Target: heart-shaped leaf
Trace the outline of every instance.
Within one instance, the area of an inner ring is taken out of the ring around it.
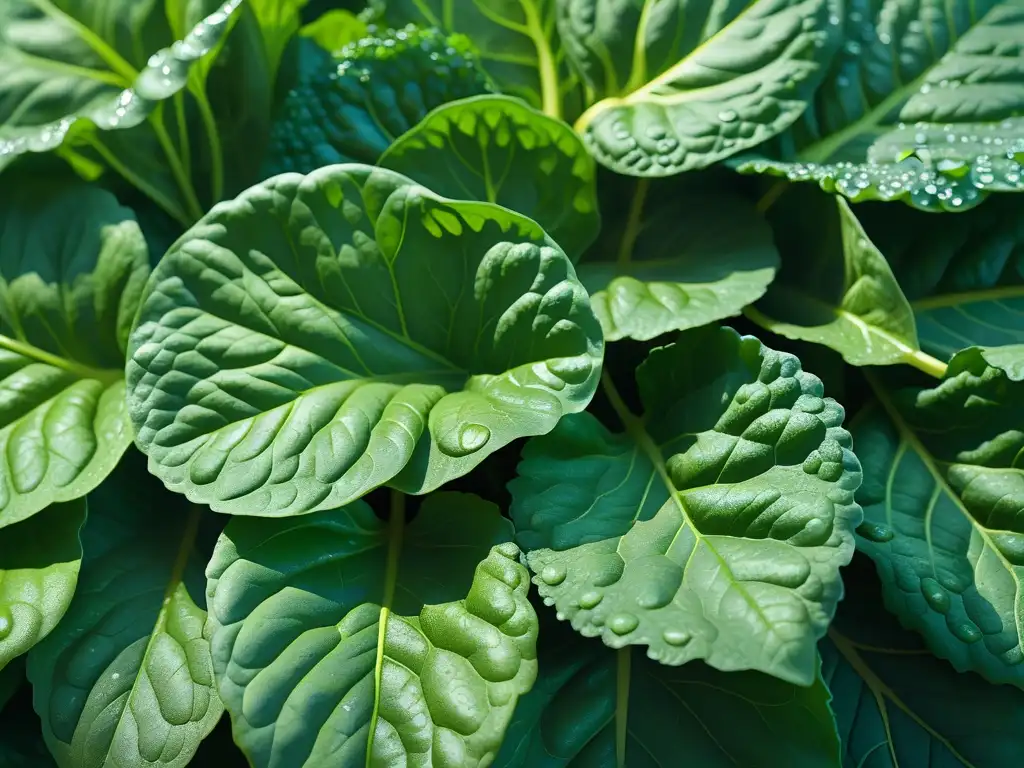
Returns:
[[[278,176],[215,208],[165,255],[148,285],[132,338],[127,394],[139,446],[149,455],[151,470],[171,488],[224,513],[276,516],[303,513],[345,504],[383,483],[414,494],[426,492],[471,470],[489,454],[517,438],[549,432],[563,415],[584,409],[597,386],[603,343],[599,326],[568,259],[533,221],[491,203],[446,200],[394,172],[363,166],[330,166],[307,176]]]

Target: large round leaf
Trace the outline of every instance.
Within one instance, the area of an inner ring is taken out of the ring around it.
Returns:
[[[42,722],[46,742],[61,768],[182,768],[189,764],[202,738],[211,731],[224,710],[215,691],[209,646],[202,636],[204,621],[201,560],[193,555],[199,507],[185,513],[181,499],[165,492],[145,472],[136,454],[89,497],[89,519],[83,531],[84,556],[78,587],[69,609],[55,630],[28,653],[28,675],[33,687],[33,705]]]
[[[518,437],[549,432],[563,415],[584,409],[598,380],[603,341],[599,326],[568,259],[533,221],[491,203],[444,200],[394,172],[357,165],[327,167],[307,176],[278,176],[217,207],[172,247],[153,274],[137,319],[127,371],[129,409],[152,471],[170,487],[220,512],[275,516],[303,513],[343,504],[384,483],[414,493],[426,492],[472,469],[490,453]]]
[[[933,653],[948,660],[960,671],[974,670],[995,683],[1011,683],[1024,688],[1024,527],[1020,514],[1024,501],[1021,459],[1024,441],[1020,426],[1024,417],[1024,383],[1019,363],[1024,359],[1024,348],[1013,347],[1009,365],[986,350],[971,348],[954,355],[943,381],[932,389],[889,391],[872,378],[879,400],[854,421],[854,436],[864,463],[865,481],[857,496],[865,511],[865,525],[856,545],[876,562],[887,607],[898,615],[903,624],[922,633]]]
[[[77,583],[82,555],[79,533],[87,515],[85,498],[72,502],[52,505],[32,518],[6,529],[0,537],[0,669],[33,646],[53,630],[69,606]]]
[[[636,372],[645,416],[631,414],[611,384],[606,391],[625,427],[625,436],[614,436],[596,422],[579,429],[590,415],[569,416],[551,435],[531,441],[514,485],[512,513],[524,545],[543,545],[527,553],[541,595],[586,636],[600,636],[609,646],[647,645],[649,656],[670,666],[701,658],[722,671],[755,669],[804,686],[814,681],[817,640],[823,635],[843,590],[838,569],[853,557],[853,530],[862,517],[853,497],[860,480],[860,467],[843,424],[843,407],[822,396],[822,382],[802,370],[796,357],[771,350],[728,329],[707,327],[682,333],[675,344],[654,350]],[[576,481],[599,474],[602,482]]]
[[[536,672],[536,616],[525,596],[530,582],[510,538],[510,527],[494,506],[470,495],[443,493],[427,497],[414,521],[406,529],[401,496],[396,493],[389,523],[380,522],[362,500],[342,508],[284,520],[233,519],[224,531],[207,570],[210,617],[206,632],[212,644],[218,686],[233,722],[234,738],[257,768],[317,768],[328,765],[384,767],[427,764],[439,768],[486,765],[496,752],[519,696],[531,688]]]
[[[498,204],[535,219],[575,262],[597,235],[602,225],[598,208],[594,162],[573,130],[561,121],[549,117],[517,99],[498,95],[474,97],[444,104],[399,139],[380,158],[379,165],[403,173],[446,197],[482,200]]]
[[[124,352],[130,327],[149,268],[145,240],[131,212],[105,191],[60,177],[56,183],[15,174],[0,197],[0,384],[4,392],[0,422],[0,527],[24,520],[52,503],[80,498],[104,479],[131,441],[131,429],[124,400]]]

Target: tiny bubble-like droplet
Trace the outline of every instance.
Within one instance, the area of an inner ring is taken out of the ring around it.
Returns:
[[[567,573],[565,566],[559,564],[545,566],[540,573],[540,579],[550,586],[555,586],[561,583],[565,580]]]
[[[595,590],[587,592],[580,596],[578,603],[580,608],[588,610],[597,606],[603,598],[603,594]]]
[[[719,112],[717,116],[720,121],[725,123],[729,123],[734,122],[738,119],[738,115],[736,111],[729,109],[731,110],[724,110]]]
[[[489,428],[479,424],[470,423],[461,426],[455,435],[451,432],[438,438],[438,445],[445,454],[457,458],[469,455],[481,449],[488,441],[491,435]]]
[[[5,639],[11,632],[13,628],[13,623],[11,615],[6,607],[0,607],[0,640]]]
[[[965,621],[954,625],[950,628],[953,635],[963,642],[970,644],[979,641],[982,637],[982,633],[976,625],[969,621]]]
[[[927,577],[921,580],[921,591],[925,600],[932,609],[940,613],[944,614],[948,612],[951,606],[950,596],[946,590],[933,578]]]
[[[894,536],[893,530],[884,524],[871,522],[864,522],[856,529],[856,533],[864,538],[877,543],[884,543],[892,540]]]
[[[613,615],[608,621],[607,626],[613,632],[618,635],[625,635],[634,630],[638,626],[639,622],[636,616],[626,613]]]
[[[663,638],[666,643],[673,646],[678,647],[685,645],[692,639],[691,633],[680,630],[665,630],[663,633]]]

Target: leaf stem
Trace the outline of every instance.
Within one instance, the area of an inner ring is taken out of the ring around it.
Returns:
[[[948,367],[946,363],[920,350],[912,350],[903,356],[908,364],[927,374],[940,379],[944,378]]]
[[[388,549],[378,632],[377,648],[374,675],[374,703],[369,730],[366,763],[366,768],[370,768],[375,729],[379,715],[381,685],[387,624],[397,584],[399,559],[404,531],[405,513],[405,494],[392,490],[390,497],[390,504],[388,526]]]
[[[208,99],[204,91],[198,84],[189,89],[196,100],[200,115],[208,140],[211,157],[211,190],[212,196],[211,205],[220,202],[224,194],[224,168],[222,147],[215,117]]]
[[[84,379],[95,379],[108,386],[122,380],[124,375],[122,370],[106,369],[97,369],[51,353],[30,344],[9,337],[4,335],[0,335],[0,347],[38,362],[58,368]]]
[[[628,264],[631,260],[636,240],[639,233],[644,205],[650,184],[649,179],[641,178],[637,182],[631,203],[626,226],[617,256],[617,262],[620,266]]]
[[[765,214],[783,194],[789,186],[787,180],[777,180],[760,199],[756,204],[755,209],[759,214]]]
[[[616,768],[625,768],[628,730],[628,710],[630,689],[632,646],[627,646],[617,651],[617,675],[615,727],[616,735]]]
[[[189,226],[203,216],[203,210],[199,203],[187,171],[182,165],[181,160],[163,124],[163,104],[159,104],[150,116],[149,121],[168,161],[168,165],[176,181],[184,199],[187,214],[192,218]]]
[[[543,112],[556,119],[561,119],[561,102],[558,84],[558,73],[549,40],[545,34],[538,12],[536,4],[532,2],[523,2],[522,6],[529,35],[533,41],[537,52]]]

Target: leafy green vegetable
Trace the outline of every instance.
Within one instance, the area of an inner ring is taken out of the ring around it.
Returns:
[[[519,704],[494,768],[603,768],[622,764],[638,768],[690,764],[708,768],[755,765],[765,768],[793,768],[838,765],[839,742],[828,704],[830,696],[819,674],[809,688],[798,687],[769,676],[753,672],[721,673],[699,662],[668,669],[648,660],[639,649],[626,648],[613,652],[592,641],[584,641],[550,621],[542,626],[538,660],[543,676]],[[780,732],[787,735],[782,741],[775,738]]]
[[[0,669],[49,634],[68,608],[75,590],[82,557],[79,533],[86,516],[85,499],[53,505],[31,519],[5,529],[0,539]]]
[[[1024,3],[1020,0],[990,0],[934,6],[913,2],[899,13],[891,13],[882,2],[846,5],[845,42],[805,116],[771,148],[762,148],[752,157],[737,158],[737,168],[743,173],[768,173],[795,181],[815,181],[828,192],[837,192],[855,201],[900,199],[925,210],[962,210],[981,201],[987,191],[1022,191],[1020,162],[1024,157],[1024,93],[1019,88],[1024,69],[1016,44],[1024,33]]]
[[[828,0],[757,0],[720,6],[680,0],[566,0],[559,4],[559,30],[591,93],[601,99],[583,114],[575,125],[598,161],[618,173],[646,177],[662,177],[702,168],[774,137],[795,122],[807,107],[841,39],[834,7]]]
[[[311,53],[295,87],[289,93],[271,129],[270,147],[263,173],[264,177],[291,171],[307,173],[325,165],[348,162],[374,163],[396,138],[415,126],[429,111],[451,100],[483,93],[489,89],[471,44],[461,35],[446,35],[436,30],[410,27],[367,37],[345,46],[333,56]],[[302,41],[309,47],[315,47],[311,41]]]
[[[326,12],[313,22],[301,28],[300,33],[303,37],[309,38],[328,51],[335,51],[369,36],[369,31],[367,23],[351,12],[343,9],[333,9]]]
[[[137,319],[127,371],[129,405],[139,444],[150,457],[150,469],[170,487],[221,512],[278,516],[330,508],[350,501],[382,484],[420,494],[468,472],[489,454],[518,437],[549,432],[563,414],[583,410],[596,388],[602,351],[601,331],[568,259],[533,221],[493,204],[446,200],[390,171],[349,164],[328,167],[307,176],[279,176],[218,207],[172,247],[153,274]]]
[[[6,177],[17,181],[0,192],[0,392],[0,528],[27,519],[53,502],[74,500],[91,490],[113,469],[132,437],[125,404],[123,369],[128,332],[149,270],[145,241],[130,211],[120,206],[111,194],[83,183],[13,174]]]
[[[589,451],[576,453],[571,428],[568,442],[561,424],[550,436],[536,439],[528,460],[545,456],[551,466],[531,478],[526,462],[512,488],[516,501],[512,513],[518,529],[557,538],[558,548],[533,549],[527,556],[541,595],[587,636],[599,636],[614,649],[631,644],[648,645],[650,657],[670,666],[701,658],[722,671],[755,669],[803,686],[814,680],[815,642],[825,631],[842,591],[838,570],[854,552],[852,531],[862,516],[852,496],[860,482],[860,468],[842,424],[843,408],[822,396],[821,381],[800,369],[799,360],[727,329],[704,328],[682,333],[675,344],[654,350],[636,372],[645,416],[631,414],[612,387],[606,390],[627,435],[618,441],[597,424],[584,427],[611,449],[602,458],[606,472],[626,476],[613,494],[583,482],[552,489],[548,484],[558,461],[562,477],[575,478],[577,461],[594,475]],[[646,500],[647,487],[663,505],[648,521],[637,519],[654,508]],[[559,493],[559,507],[531,500],[531,495]],[[592,521],[584,521],[577,510],[591,513]],[[562,423],[591,418],[583,415]]]
[[[487,764],[498,748],[518,697],[529,689],[536,675],[536,617],[526,597],[529,581],[526,569],[519,565],[509,526],[494,506],[470,495],[445,493],[428,496],[410,527],[404,527],[404,498],[395,492],[389,522],[385,524],[362,502],[289,520],[235,519],[225,529],[208,568],[210,617],[206,635],[211,638],[219,690],[232,717],[235,735],[253,766],[394,765],[428,764],[440,768]]]
[[[28,653],[28,675],[34,689],[33,705],[42,722],[47,745],[61,768],[98,768],[116,763],[127,768],[174,768],[187,765],[203,737],[214,727],[223,710],[215,689],[209,646],[202,636],[206,613],[196,599],[202,599],[202,565],[192,556],[199,511],[197,507],[187,514],[159,491],[148,476],[125,467],[89,496],[89,519],[83,531],[84,556],[78,590],[65,617],[53,632]]]
[[[643,179],[638,181],[628,211],[619,206],[620,216],[587,254],[579,268],[580,279],[590,292],[592,303],[609,342],[625,338],[647,340],[672,331],[689,329],[741,313],[744,307],[760,298],[774,278],[779,259],[770,230],[753,205],[732,191],[703,188],[698,200],[680,210],[678,200],[679,189]]]
[[[960,671],[973,670],[996,683],[1010,682],[1024,687],[1024,527],[1017,518],[1024,499],[1020,459],[1024,436],[1018,428],[1024,411],[1024,375],[989,364],[985,350],[970,347],[954,356],[942,382],[932,389],[913,389],[891,393],[875,383],[880,405],[870,406],[855,422],[854,435],[865,467],[865,482],[857,496],[865,511],[865,525],[857,546],[875,561],[882,580],[886,606],[899,616],[904,625],[921,632],[933,653],[950,661]],[[1012,358],[1020,360],[1024,351],[1017,347]]]
[[[401,137],[380,157],[379,165],[409,176],[446,197],[482,200],[499,204],[535,219],[575,262],[597,236],[600,225],[593,160],[570,127],[508,96],[476,96],[445,104],[427,115],[417,126]]]

